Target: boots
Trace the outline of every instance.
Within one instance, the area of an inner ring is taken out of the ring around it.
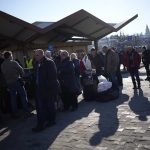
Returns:
[[[133,89],[137,89],[137,86],[135,85],[134,84]]]
[[[139,82],[138,84],[138,89],[142,88],[141,87],[141,84]]]
[[[140,89],[141,88],[141,84],[139,82],[138,84],[138,88],[135,83],[133,86],[133,89]]]

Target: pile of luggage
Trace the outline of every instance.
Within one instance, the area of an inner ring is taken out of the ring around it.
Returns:
[[[119,96],[119,90],[117,89],[113,89],[112,86],[112,82],[109,81],[103,76],[102,75],[98,77],[98,79],[95,78],[95,75],[91,72],[93,71],[87,71],[82,81],[83,91],[83,96],[86,101],[96,100],[97,101],[102,102],[106,102],[117,99]]]
[[[97,82],[94,78],[94,74],[93,74],[92,70],[86,70],[86,71],[82,77],[82,81],[81,84],[82,82],[83,94],[84,100],[89,101],[94,100],[97,92]]]

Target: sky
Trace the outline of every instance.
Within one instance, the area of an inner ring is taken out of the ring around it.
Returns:
[[[120,30],[116,33],[114,34],[119,34],[121,33],[126,35],[130,35],[134,34],[141,33],[145,34],[145,29],[147,24],[148,25],[150,29],[150,20],[149,16],[150,12],[150,0],[0,0],[0,10],[4,12],[14,16],[30,23],[32,23],[36,21],[42,21],[55,22],[81,9],[83,9],[107,23],[119,23],[125,20],[130,18],[135,15],[138,14],[138,18],[134,20],[129,24]]]

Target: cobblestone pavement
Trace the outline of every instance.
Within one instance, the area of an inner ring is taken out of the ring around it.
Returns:
[[[27,119],[17,120],[6,120],[0,127],[0,150],[48,150],[46,149],[55,150],[150,150],[150,90],[148,81],[144,81],[145,77],[145,72],[144,68],[140,69],[141,86],[141,90],[133,90],[131,80],[128,74],[124,74],[123,80],[124,84],[123,89],[120,89],[120,95],[119,99],[110,102],[104,103],[96,102],[94,101],[90,102],[86,102],[80,99],[79,105],[79,109],[74,112],[62,112],[57,114],[57,124],[53,127],[47,129],[39,133],[32,133],[31,128],[35,125],[36,121],[36,116]]]

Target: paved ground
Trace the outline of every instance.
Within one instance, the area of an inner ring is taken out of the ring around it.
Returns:
[[[36,121],[36,117],[20,120],[7,120],[1,125],[0,130],[0,150],[48,150],[46,149],[55,150],[150,150],[150,93],[149,82],[142,80],[146,78],[143,67],[140,71],[142,88],[141,90],[133,90],[132,87],[131,80],[128,76],[128,74],[124,74],[124,80],[123,78],[124,85],[122,91],[120,88],[120,98],[114,101],[105,103],[80,101],[79,107],[78,111],[74,112],[62,113],[62,112],[57,114],[57,122],[56,126],[47,129],[40,133],[32,133],[31,128],[35,125]]]

